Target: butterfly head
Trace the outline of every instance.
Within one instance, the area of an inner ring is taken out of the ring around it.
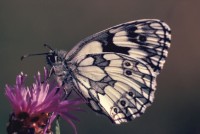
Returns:
[[[58,57],[56,51],[50,51],[46,56],[46,58],[47,64],[52,66],[53,65],[58,61]]]
[[[62,50],[57,51],[59,50],[50,50],[48,54],[46,56],[46,60],[48,65],[53,66],[61,63],[65,60],[67,52]]]

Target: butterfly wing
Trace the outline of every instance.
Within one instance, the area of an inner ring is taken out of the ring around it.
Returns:
[[[168,49],[170,46],[171,35],[170,34],[170,29],[167,24],[159,20],[139,20],[118,25],[91,36],[80,42],[68,55],[71,60],[76,66],[76,67],[73,73],[73,81],[81,95],[88,100],[90,107],[94,110],[100,113],[105,114],[115,123],[118,124],[132,120],[142,114],[145,110],[153,101],[156,84],[156,78],[163,66],[168,53]]]

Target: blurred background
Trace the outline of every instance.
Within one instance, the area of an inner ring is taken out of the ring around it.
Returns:
[[[196,0],[122,0],[124,1],[116,0],[84,0],[84,1],[70,0],[0,0],[0,134],[6,134],[6,124],[8,120],[8,114],[12,111],[7,99],[4,97],[5,84],[14,85],[16,75],[22,71],[29,75],[28,84],[33,83],[33,76],[38,71],[42,71],[45,64],[45,57],[41,56],[28,58],[21,62],[20,57],[27,53],[45,52],[47,51],[43,46],[44,43],[50,44],[53,48],[60,49],[69,50],[78,42],[85,37],[114,25],[128,21],[146,18],[155,18],[160,19],[168,23],[172,30],[172,45],[169,52],[169,56],[163,70],[157,80],[158,84],[155,101],[152,106],[147,109],[146,113],[142,116],[129,123],[120,125],[113,125],[106,117],[98,115],[91,110],[86,106],[82,107],[88,112],[80,113],[74,113],[81,121],[76,123],[79,134],[162,134],[200,134],[200,42],[200,8],[199,10],[200,1]],[[61,125],[61,134],[69,134],[73,133],[72,127],[64,121]]]

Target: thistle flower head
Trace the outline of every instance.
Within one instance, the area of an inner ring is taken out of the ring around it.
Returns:
[[[6,89],[5,94],[10,102],[11,105],[13,110],[13,114],[10,117],[9,123],[10,123],[7,128],[8,132],[9,133],[18,132],[30,134],[34,133],[36,134],[51,133],[50,126],[53,121],[57,115],[59,115],[68,122],[72,125],[76,133],[76,128],[72,121],[72,120],[76,120],[78,119],[68,112],[73,111],[80,110],[80,108],[76,106],[83,102],[79,99],[75,100],[63,100],[63,89],[60,89],[56,84],[55,86],[55,82],[50,83],[49,84],[47,79],[48,77],[48,73],[46,69],[44,69],[44,81],[41,80],[41,76],[39,72],[38,73],[35,77],[35,81],[32,86],[28,87],[25,86],[25,81],[27,77],[28,76],[22,73],[17,76],[16,81],[16,85],[12,86],[6,85]]]

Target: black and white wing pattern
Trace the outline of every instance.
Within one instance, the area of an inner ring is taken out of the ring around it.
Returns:
[[[146,20],[141,20],[124,23],[113,27],[93,35],[80,42],[74,49],[68,53],[69,60],[76,65],[76,67],[73,72],[73,81],[81,95],[88,101],[90,107],[96,112],[104,114],[110,118],[114,123],[118,124],[132,120],[137,117],[140,116],[153,101],[156,88],[156,78],[163,66],[168,53],[168,49],[170,46],[171,35],[169,26],[160,20],[148,19]]]

